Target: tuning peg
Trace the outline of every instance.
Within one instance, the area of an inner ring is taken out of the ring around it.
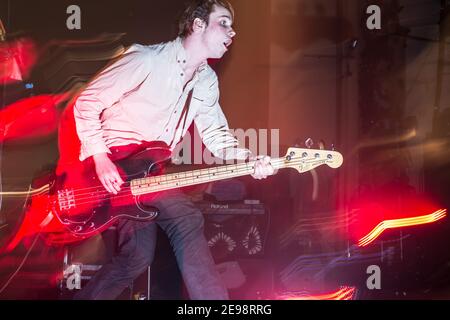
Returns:
[[[295,152],[293,151],[292,150],[289,154],[289,155],[286,156],[286,160],[289,161],[291,161],[294,156],[295,156]]]
[[[314,145],[314,143],[312,139],[311,138],[307,138],[305,142],[305,146],[309,149]]]

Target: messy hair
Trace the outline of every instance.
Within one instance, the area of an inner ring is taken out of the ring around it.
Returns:
[[[183,38],[189,36],[193,31],[193,23],[196,18],[203,20],[207,26],[209,23],[209,17],[214,8],[215,5],[227,9],[231,14],[234,19],[234,11],[230,3],[226,0],[193,0],[186,8],[180,18],[178,25],[179,31],[178,35]]]

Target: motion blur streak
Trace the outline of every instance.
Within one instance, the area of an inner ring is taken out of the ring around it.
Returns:
[[[355,287],[347,287],[345,286],[335,292],[317,295],[313,295],[305,293],[291,294],[284,295],[278,296],[278,299],[285,300],[352,300],[354,296],[355,292]]]
[[[391,220],[386,220],[380,223],[368,234],[364,237],[359,240],[358,245],[361,246],[366,246],[375,240],[384,230],[388,229],[404,227],[425,224],[434,222],[444,218],[446,215],[446,209],[440,209],[431,214],[426,215],[408,218],[399,219]]]

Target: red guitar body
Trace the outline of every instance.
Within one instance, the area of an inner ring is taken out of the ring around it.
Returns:
[[[80,241],[103,231],[122,218],[144,221],[151,221],[158,215],[157,208],[145,206],[139,196],[133,196],[130,191],[129,180],[143,178],[147,176],[161,173],[163,165],[170,159],[171,151],[163,142],[153,142],[112,148],[110,158],[116,165],[125,183],[121,187],[121,191],[116,195],[108,193],[101,184],[96,175],[94,162],[90,158],[82,162],[74,161],[67,163],[60,162],[56,175],[50,175],[45,183],[50,186],[46,190],[29,198],[23,218],[17,231],[7,245],[6,250],[10,252],[25,237],[38,233],[44,235],[47,243],[51,245]]]

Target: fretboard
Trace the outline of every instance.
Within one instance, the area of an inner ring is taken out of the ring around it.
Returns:
[[[195,170],[136,179],[130,182],[131,191],[133,195],[139,195],[166,190],[195,185],[243,176],[255,173],[255,165],[256,161],[252,161]],[[321,165],[326,164],[333,168],[339,167],[343,163],[343,158],[341,154],[335,151],[293,148],[289,148],[287,155],[281,158],[274,158],[269,161],[275,170],[290,167],[294,168],[301,173],[309,171]]]
[[[250,161],[250,162],[228,165],[195,170],[163,175],[132,180],[131,183],[131,191],[133,195],[139,195],[166,190],[195,185],[243,176],[252,174],[254,171],[255,161]],[[272,159],[271,161],[272,167],[276,170],[286,167],[284,158],[279,158],[277,159]]]

